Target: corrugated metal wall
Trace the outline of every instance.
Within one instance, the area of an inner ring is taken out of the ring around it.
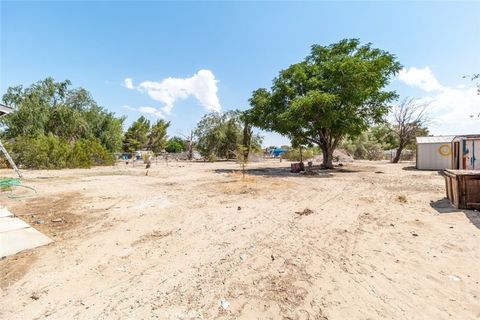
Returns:
[[[438,170],[447,169],[451,168],[451,143],[418,143],[417,146],[417,157],[416,161],[417,165],[417,169],[430,170]]]

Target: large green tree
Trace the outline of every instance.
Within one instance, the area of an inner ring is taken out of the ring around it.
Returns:
[[[391,53],[372,47],[372,44],[361,45],[358,39],[346,39],[328,46],[313,45],[310,54],[304,60],[281,71],[273,81],[271,90],[261,88],[254,91],[250,101],[252,107],[248,112],[255,125],[266,130],[274,131],[287,136],[298,144],[318,144],[322,151],[324,168],[333,168],[333,151],[345,135],[355,136],[366,130],[372,123],[382,121],[389,109],[388,104],[397,97],[396,92],[384,90],[391,77],[401,69],[401,65]]]
[[[51,134],[72,143],[79,139],[96,139],[111,152],[120,151],[123,134],[122,125],[125,118],[119,118],[98,105],[93,99],[88,91],[82,88],[72,88],[69,79],[58,83],[52,78],[47,78],[26,88],[21,86],[9,87],[3,97],[3,102],[14,108],[14,112],[0,119],[0,123],[4,128],[2,135],[8,140],[12,140],[18,137],[34,137]]]
[[[96,103],[88,91],[82,88],[72,88],[70,81],[57,82],[50,77],[25,88],[21,86],[9,87],[2,98],[3,102],[13,108],[14,112],[0,118],[0,135],[7,141],[6,145],[17,164],[23,167],[38,168],[88,167],[94,165],[105,165],[114,163],[113,153],[121,150],[123,134],[122,126],[124,118],[119,118]]]
[[[176,136],[175,136],[171,138],[170,138],[166,144],[165,149],[165,150],[170,153],[178,153],[182,152],[187,151],[188,146],[186,141],[180,137]]]
[[[241,112],[236,110],[223,113],[213,112],[204,116],[197,125],[195,131],[195,135],[197,139],[196,147],[202,156],[206,157],[210,157],[214,156],[220,158],[231,159],[237,157],[239,145],[243,145],[248,142],[249,150],[252,145],[255,149],[261,142],[261,137],[252,133],[249,125],[246,126]],[[241,153],[245,153],[244,149]],[[247,131],[245,136],[245,129]]]
[[[161,119],[153,124],[148,135],[148,143],[147,148],[155,153],[161,152],[165,149],[167,142],[168,138],[167,134],[167,130],[171,123]]]
[[[148,136],[150,129],[150,121],[143,116],[134,121],[125,134],[123,144],[123,150],[129,152],[134,152],[142,149],[147,148],[148,142]]]

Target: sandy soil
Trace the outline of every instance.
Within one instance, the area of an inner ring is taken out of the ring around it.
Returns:
[[[436,172],[411,170],[412,163],[397,165],[378,162],[357,162],[349,164],[342,170],[309,177],[289,173],[285,163],[272,162],[253,164],[245,180],[231,171],[240,168],[234,163],[179,163],[154,164],[148,175],[142,167],[95,168],[90,170],[26,171],[24,184],[37,190],[17,189],[13,199],[9,193],[0,193],[0,203],[54,239],[55,243],[0,260],[0,319],[350,319],[480,319],[480,212],[462,211],[450,209],[444,199],[444,179]],[[11,171],[0,171],[0,175],[11,175]]]

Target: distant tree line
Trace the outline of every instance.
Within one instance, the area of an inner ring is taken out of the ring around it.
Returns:
[[[152,123],[143,116],[134,121],[124,133],[122,127],[126,117],[118,117],[97,104],[84,88],[72,88],[70,81],[56,82],[51,77],[26,87],[18,86],[8,88],[3,97],[3,102],[15,110],[11,113],[0,118],[0,137],[5,143],[15,162],[25,168],[46,169],[88,167],[96,165],[112,165],[115,161],[114,153],[123,152],[133,153],[140,150],[146,150],[157,154],[165,152],[176,153],[191,151],[194,147],[206,160],[238,158],[240,152],[248,157],[248,151],[261,149],[261,136],[253,134],[252,127],[246,123],[241,111],[231,111],[224,113],[211,113],[204,116],[189,137],[172,136],[170,139],[166,133],[171,123],[161,119]]]
[[[324,168],[333,168],[333,151],[342,146],[358,158],[377,159],[382,150],[396,148],[394,162],[398,162],[403,149],[413,149],[415,136],[427,134],[427,106],[414,99],[406,99],[394,107],[393,102],[398,99],[398,93],[385,89],[402,67],[393,54],[374,47],[369,43],[362,45],[358,39],[345,39],[330,45],[312,45],[309,56],[283,70],[274,78],[270,89],[260,88],[254,91],[250,99],[250,110],[206,114],[188,136],[168,137],[167,131],[171,123],[161,119],[152,123],[142,116],[132,123],[125,133],[122,128],[125,118],[119,117],[99,106],[84,88],[71,88],[71,81],[55,82],[51,77],[36,83],[27,88],[20,86],[9,88],[3,97],[3,102],[14,108],[16,112],[0,118],[0,137],[5,140],[15,160],[25,167],[42,168],[84,167],[111,164],[114,160],[113,154],[120,151],[132,153],[139,150],[149,150],[156,154],[164,152],[187,152],[191,160],[194,148],[207,160],[236,158],[244,162],[252,151],[257,151],[261,148],[262,137],[254,133],[254,128],[277,132],[289,138],[294,149],[317,148],[322,151]],[[472,80],[479,79],[478,75],[473,75]],[[387,122],[388,114],[393,117]]]

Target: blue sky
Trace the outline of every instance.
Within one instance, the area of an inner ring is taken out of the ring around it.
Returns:
[[[402,95],[420,98],[431,102],[432,132],[436,134],[480,133],[480,121],[469,117],[472,112],[480,111],[480,96],[476,95],[474,83],[461,77],[480,71],[480,2],[155,2],[35,2],[1,1],[1,47],[0,94],[10,86],[21,84],[27,85],[49,76],[59,80],[70,79],[74,85],[88,89],[96,101],[116,114],[128,116],[126,126],[143,114],[154,120],[159,116],[171,121],[170,135],[188,132],[208,110],[246,109],[252,91],[260,87],[268,87],[278,71],[305,58],[312,44],[329,44],[344,38],[357,38],[395,54],[405,68],[401,76],[393,80],[390,87]],[[265,133],[265,145],[280,144],[286,140],[274,134]]]

